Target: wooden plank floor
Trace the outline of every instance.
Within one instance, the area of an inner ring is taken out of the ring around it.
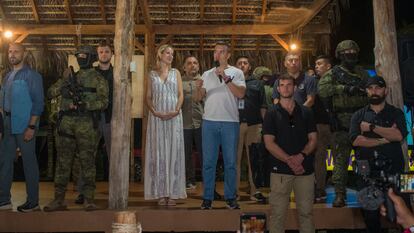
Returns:
[[[239,215],[244,212],[265,212],[269,217],[270,211],[269,205],[257,204],[250,200],[247,193],[241,192],[240,210],[226,210],[224,201],[214,201],[212,210],[200,210],[202,186],[197,185],[197,189],[188,192],[188,199],[177,201],[177,207],[157,207],[157,201],[146,201],[143,197],[143,183],[130,183],[129,210],[136,212],[138,220],[142,225],[144,231],[174,231],[178,232],[199,231],[236,231],[239,227]],[[73,191],[73,184],[68,185],[67,201],[70,211],[66,211],[49,213],[39,212],[24,214],[15,211],[16,207],[25,201],[25,187],[23,182],[14,182],[12,189],[12,195],[14,211],[0,211],[0,232],[79,232],[92,231],[111,232],[111,227],[114,211],[107,210],[108,186],[106,182],[97,183],[96,202],[101,210],[90,212],[83,211],[81,206],[74,204],[77,193]],[[314,211],[315,222],[317,229],[360,229],[365,227],[359,209],[350,207],[342,208],[332,208],[330,204],[314,204]],[[54,190],[52,182],[41,182],[40,187],[40,206],[44,206],[52,199]],[[295,204],[291,201],[286,224],[286,229],[298,229],[298,219]],[[223,193],[223,183],[218,183],[217,188],[219,193]],[[264,195],[268,197],[268,190],[264,190]]]

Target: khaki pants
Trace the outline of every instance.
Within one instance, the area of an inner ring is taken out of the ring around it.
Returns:
[[[315,228],[313,218],[314,185],[315,178],[313,174],[305,176],[299,176],[271,173],[271,191],[269,201],[271,206],[270,227],[270,233],[285,233],[285,223],[289,202],[290,194],[293,188],[295,198],[297,211],[299,219],[299,227],[300,233],[315,233]]]
[[[327,124],[317,124],[318,137],[316,153],[315,154],[315,162],[314,160],[315,169],[316,189],[317,193],[321,192],[325,190],[326,180],[326,163],[327,145],[331,145],[332,135],[331,136],[330,126]]]
[[[254,143],[259,143],[261,140],[261,134],[262,126],[261,124],[257,124],[249,126],[245,123],[240,123],[240,130],[238,146],[237,159],[237,183],[236,190],[239,191],[240,182],[241,164],[243,152],[245,148],[247,158],[248,168],[248,178],[250,189],[250,195],[254,195],[256,192],[256,188],[253,179],[252,174],[252,170],[250,162],[249,146]]]

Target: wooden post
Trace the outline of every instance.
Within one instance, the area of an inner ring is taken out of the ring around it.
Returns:
[[[377,73],[385,79],[387,84],[388,90],[387,102],[402,109],[403,109],[403,98],[397,50],[397,45],[394,9],[394,0],[373,0],[373,10],[375,34],[375,46],[374,50],[375,56],[375,65]],[[407,143],[405,142],[402,146],[405,159],[405,167],[407,172],[408,166]]]
[[[134,50],[134,15],[136,7],[136,0],[118,0],[116,5],[115,24],[115,29],[114,50],[115,54],[114,75],[114,84],[113,113],[111,127],[112,134],[111,139],[111,154],[110,165],[109,188],[109,209],[126,209],[128,204],[129,180],[130,137],[131,121],[131,75],[129,69],[130,64]]]
[[[150,73],[151,68],[153,68],[153,64],[155,60],[154,53],[155,55],[155,35],[152,31],[148,31],[145,35],[145,53],[144,64],[145,68],[144,73],[144,106],[143,111],[142,130],[141,163],[142,170],[141,177],[142,182],[144,179],[145,169],[145,152],[147,124],[148,118],[148,109],[146,103],[146,93],[148,82],[147,82],[149,71]]]
[[[382,76],[386,80],[389,91],[387,99],[389,103],[402,108],[403,106],[403,99],[398,58],[396,32],[394,12],[394,0],[385,0],[381,1],[373,0],[375,36],[375,46],[374,50],[375,56],[375,64],[377,73]]]
[[[123,212],[119,212],[115,213],[114,218],[114,222],[112,225],[112,233],[140,233],[142,230],[139,223],[137,223],[136,218],[136,213],[131,211],[121,211]]]

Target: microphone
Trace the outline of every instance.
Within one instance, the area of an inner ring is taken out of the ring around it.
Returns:
[[[219,61],[214,61],[214,64],[217,69],[220,65]],[[223,77],[220,75],[218,75],[220,82],[221,83],[222,83]]]

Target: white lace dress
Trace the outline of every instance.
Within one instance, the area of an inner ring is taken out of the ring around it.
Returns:
[[[146,137],[145,162],[145,199],[158,199],[164,197],[168,197],[172,199],[181,199],[186,198],[185,175],[185,159],[183,129],[182,114],[180,110],[180,114],[170,120],[164,121],[149,112]],[[178,89],[176,69],[171,69],[164,83],[156,71],[151,71],[149,77],[152,82],[152,100],[155,111],[160,112],[170,112],[174,111],[178,100]]]

